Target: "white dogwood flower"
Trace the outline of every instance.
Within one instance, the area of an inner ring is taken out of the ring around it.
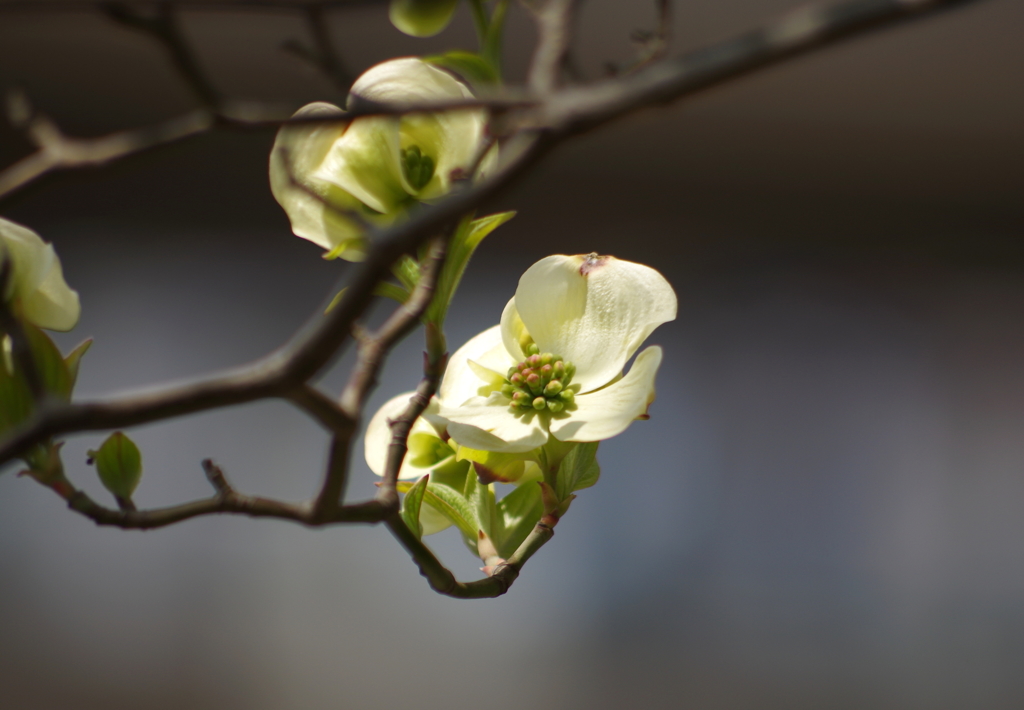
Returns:
[[[480,110],[458,110],[431,114],[417,113],[400,116],[367,116],[344,122],[345,112],[330,103],[316,102],[301,108],[293,118],[343,119],[335,122],[284,125],[279,131],[270,157],[270,180],[272,192],[289,217],[294,233],[328,250],[328,256],[356,260],[363,258],[366,246],[359,221],[348,216],[355,212],[371,222],[387,224],[416,202],[437,199],[450,191],[453,178],[471,168],[484,144],[486,113]],[[363,104],[397,106],[473,99],[471,91],[449,73],[413,56],[386,61],[369,69],[353,84],[347,106],[351,109]],[[479,168],[479,175],[491,167],[497,155],[492,149]]]
[[[398,476],[399,480],[416,480],[427,474],[453,474],[458,467],[467,468],[467,463],[456,460],[454,448],[447,441],[442,422],[435,426],[438,403],[433,398],[424,413],[413,424],[407,442],[408,450]],[[390,399],[374,414],[367,428],[364,438],[364,457],[371,471],[380,477],[384,475],[392,435],[388,421],[397,418],[408,405],[413,392],[407,392]],[[420,510],[420,521],[425,535],[436,533],[448,527],[451,522],[425,501]]]
[[[5,292],[0,295],[5,302],[15,304],[16,310],[29,322],[41,328],[59,331],[71,330],[78,321],[80,314],[79,294],[70,288],[64,280],[61,264],[52,245],[45,242],[32,230],[9,220],[0,217],[0,260],[10,259],[11,275]]]
[[[553,255],[528,268],[502,315],[501,324],[477,335],[451,357],[440,391],[440,417],[448,423],[447,432],[462,445],[481,450],[512,453],[529,451],[545,444],[550,435],[563,442],[591,442],[607,439],[624,431],[634,419],[644,419],[655,396],[654,379],[663,355],[660,347],[652,346],[639,353],[627,375],[621,374],[626,363],[656,327],[675,318],[678,303],[674,291],[662,275],[650,267],[609,256],[587,255]]]

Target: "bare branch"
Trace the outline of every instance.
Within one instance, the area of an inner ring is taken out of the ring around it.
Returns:
[[[545,516],[535,527],[520,546],[508,560],[498,564],[488,577],[468,583],[458,581],[452,572],[443,565],[423,542],[412,533],[397,513],[385,518],[386,525],[403,547],[407,550],[434,591],[447,596],[464,599],[497,597],[505,594],[518,577],[525,562],[553,537],[556,520]]]
[[[113,2],[101,3],[99,7],[110,18],[123,25],[146,33],[156,39],[164,46],[177,70],[204,107],[216,111],[221,102],[221,96],[205,74],[184,37],[176,16],[175,3],[164,1],[156,4],[155,14],[145,14],[122,2]]]
[[[538,94],[542,96],[549,94],[558,88],[569,52],[572,36],[572,25],[578,0],[544,0],[538,5],[533,6],[533,13],[538,29],[538,44],[534,52],[528,80],[530,87]]]
[[[286,42],[283,48],[311,64],[331,80],[343,95],[347,94],[353,79],[344,66],[331,38],[326,16],[327,6],[316,4],[305,6],[307,25],[314,42],[314,48],[309,48],[297,41]]]
[[[114,133],[94,139],[81,139],[66,137],[46,116],[34,115],[28,123],[27,132],[30,139],[38,148],[36,152],[0,172],[0,200],[48,173],[54,171],[99,166],[206,132],[213,126],[213,115],[206,111],[196,111],[151,126]]]

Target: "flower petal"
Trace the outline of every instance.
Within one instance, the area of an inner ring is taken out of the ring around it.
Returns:
[[[503,311],[500,324],[502,341],[506,350],[517,363],[525,360],[524,343],[532,339],[525,327],[519,314],[513,297],[506,305]]]
[[[316,178],[315,174],[335,141],[344,134],[348,124],[338,123],[284,125],[278,132],[270,158],[269,173],[272,193],[288,216],[295,234],[316,244],[327,250],[333,250],[347,242],[360,242],[360,230],[358,225],[328,207],[325,201],[347,209],[361,209],[363,205],[351,195],[332,184]],[[295,114],[295,118],[331,117],[344,115],[340,108],[328,103],[318,102],[303,107]],[[294,183],[307,187],[313,194]]]
[[[396,418],[407,406],[414,392],[406,392],[395,397],[384,404],[373,416],[364,435],[364,455],[368,466],[375,475],[384,476],[391,437],[391,430],[387,420]],[[426,419],[426,415],[436,415],[438,408],[438,402],[432,399],[423,415],[415,421],[411,429],[409,438],[420,436],[429,436],[441,441],[435,429]],[[423,475],[430,472],[433,466],[417,466],[412,463],[413,456],[407,454],[399,473],[398,479],[417,479]]]
[[[432,179],[418,191],[410,185],[401,171],[397,174],[407,192],[425,200],[434,199],[451,191],[451,172],[470,167],[483,140],[487,114],[481,110],[460,110],[430,114],[412,114],[402,117],[398,124],[401,150],[416,144],[422,153],[434,160],[435,170]],[[454,101],[474,98],[469,88],[445,70],[412,56],[392,60],[376,65],[363,74],[352,87],[349,107],[356,107],[361,100],[391,105]],[[488,165],[494,162],[489,152]]]
[[[467,87],[447,72],[423,61],[417,57],[402,57],[380,63],[370,68],[359,77],[350,89],[349,108],[357,107],[359,99],[382,104],[397,105],[422,103],[451,99],[472,98],[472,94]]]
[[[439,392],[439,399],[448,406],[458,406],[470,398],[489,394],[495,388],[475,373],[467,361],[472,360],[478,365],[502,375],[515,363],[505,351],[501,341],[500,326],[495,326],[474,337],[456,351],[450,358]]]
[[[553,255],[539,261],[529,268],[521,278],[515,296],[515,306],[527,330],[542,351],[559,354],[577,367],[573,382],[580,384],[584,394],[606,384],[619,374],[630,357],[657,326],[676,317],[677,299],[672,288],[661,274],[647,266],[606,256],[586,255]]]
[[[350,194],[364,204],[377,212],[387,213],[395,210],[410,197],[403,182],[400,157],[399,119],[394,117],[367,117],[353,120],[343,135],[336,139],[313,175],[313,180],[333,185]]]
[[[30,229],[0,217],[0,259],[6,254],[11,260],[12,276],[8,294],[0,294],[3,299],[14,298],[20,300],[23,314],[28,321],[41,328],[60,331],[71,330],[79,320],[81,310],[78,293],[69,287],[63,277],[61,264],[52,245],[43,241],[41,237]]]
[[[650,404],[655,400],[655,377],[662,359],[662,349],[653,345],[640,353],[625,377],[603,389],[575,397],[577,409],[564,418],[553,418],[550,424],[551,434],[560,441],[573,442],[586,442],[601,441],[622,433],[635,419],[644,417]]]
[[[508,398],[496,392],[485,398],[475,397],[458,406],[447,406],[442,402],[440,416],[449,421],[448,432],[459,445],[479,450],[509,453],[525,452],[543,445],[548,439],[547,422],[549,414],[531,411],[525,412],[511,412]]]

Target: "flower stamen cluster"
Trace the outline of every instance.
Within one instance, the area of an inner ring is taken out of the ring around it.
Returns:
[[[423,153],[418,145],[413,145],[401,151],[402,167],[407,180],[415,190],[422,190],[434,176],[435,168],[435,162],[433,158]]]
[[[528,347],[529,357],[508,370],[506,382],[501,389],[502,394],[509,398],[511,407],[515,410],[549,411],[555,413],[574,409],[575,390],[580,386],[571,386],[571,380],[577,368],[570,362],[566,362],[560,355],[549,353],[540,353],[538,345],[534,344]]]

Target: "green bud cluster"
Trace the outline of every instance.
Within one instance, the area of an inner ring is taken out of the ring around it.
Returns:
[[[401,159],[404,173],[411,186],[417,190],[423,189],[431,180],[435,171],[435,160],[428,155],[423,154],[418,145],[413,145],[401,151]]]
[[[511,406],[517,410],[549,411],[555,413],[573,409],[576,388],[570,384],[576,370],[573,364],[565,361],[561,356],[550,353],[540,353],[537,344],[531,344],[528,349],[528,358],[509,369],[505,385],[501,388],[501,392],[511,400]]]

